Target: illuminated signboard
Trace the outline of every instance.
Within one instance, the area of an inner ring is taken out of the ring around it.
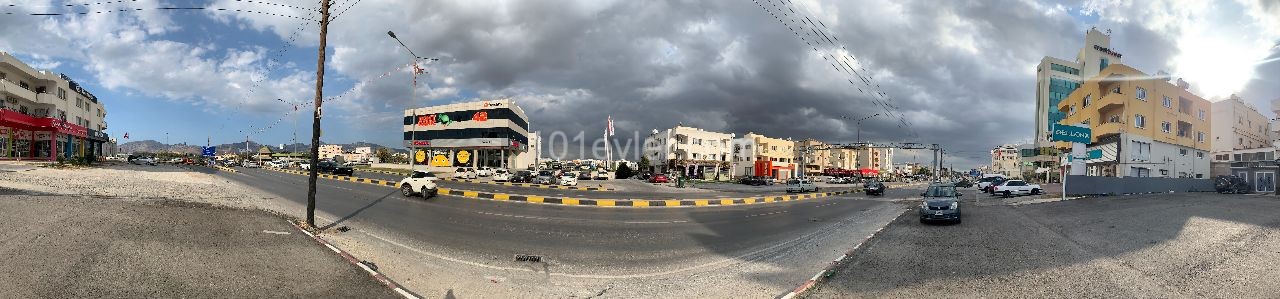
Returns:
[[[1121,58],[1122,54],[1115,52],[1111,49],[1103,47],[1096,45],[1094,45],[1094,49],[1102,52],[1116,57],[1117,58]]]

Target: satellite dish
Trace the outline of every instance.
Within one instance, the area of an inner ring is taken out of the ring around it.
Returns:
[[[658,132],[658,130],[657,129],[653,129],[652,132],[652,134],[656,135]]]

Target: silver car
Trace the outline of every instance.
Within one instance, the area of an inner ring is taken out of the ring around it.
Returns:
[[[963,195],[958,192],[953,184],[931,184],[921,196],[923,197],[922,205],[918,208],[921,223],[926,223],[930,221],[940,220],[953,222],[957,224],[961,222],[961,208],[959,204],[959,197]]]

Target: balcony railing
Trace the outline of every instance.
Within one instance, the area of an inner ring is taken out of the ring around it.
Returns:
[[[15,96],[26,99],[30,101],[37,101],[37,96],[35,92],[21,87],[17,84],[13,82],[6,79],[0,79],[0,91],[6,92]]]

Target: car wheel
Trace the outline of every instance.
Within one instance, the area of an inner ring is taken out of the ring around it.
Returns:
[[[1011,197],[1012,194],[1011,191],[1004,191],[1003,193],[1003,197]]]
[[[1038,195],[1040,194],[1040,190],[1038,189],[1032,189],[1031,192],[1032,195]]]
[[[411,185],[409,184],[403,184],[401,188],[401,192],[403,196],[407,197],[411,197],[413,195],[413,191]]]
[[[962,222],[961,218],[957,217],[954,221],[955,224],[960,224]]]
[[[424,199],[428,199],[434,197],[436,194],[428,191],[430,190],[424,186],[421,191],[420,193],[421,193]]]

